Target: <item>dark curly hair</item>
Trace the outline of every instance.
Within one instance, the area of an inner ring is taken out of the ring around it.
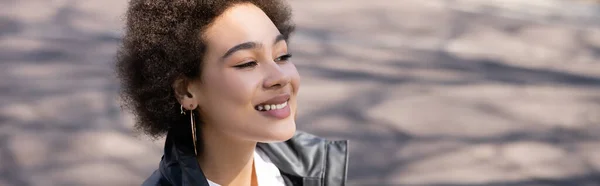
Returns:
[[[176,123],[189,122],[189,118],[180,114],[180,107],[174,91],[172,85],[177,78],[198,79],[202,70],[202,61],[206,46],[201,36],[206,28],[221,14],[228,8],[238,3],[251,3],[263,10],[286,40],[294,30],[294,25],[291,19],[291,10],[284,0],[131,0],[126,14],[126,28],[123,42],[118,51],[116,58],[116,72],[121,84],[121,92],[122,106],[132,112],[136,117],[135,129],[155,138],[166,134],[170,128],[188,125],[176,125]]]

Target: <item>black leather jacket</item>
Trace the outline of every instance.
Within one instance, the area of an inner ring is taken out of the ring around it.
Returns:
[[[348,149],[346,140],[340,141],[331,141],[320,138],[307,133],[298,131],[291,139],[284,142],[276,143],[259,143],[257,147],[264,151],[270,159],[280,171],[287,186],[341,186],[345,185],[347,173],[348,159]],[[209,186],[207,181],[195,158],[192,150],[179,143],[175,136],[168,135],[165,144],[164,154],[158,168],[142,185],[145,186]]]

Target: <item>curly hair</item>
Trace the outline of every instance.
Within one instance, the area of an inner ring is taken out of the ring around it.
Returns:
[[[126,26],[124,36],[116,57],[116,72],[121,84],[121,92],[122,106],[133,113],[136,120],[135,129],[155,138],[165,134],[178,123],[187,121],[185,116],[180,115],[179,104],[172,86],[173,82],[178,78],[197,79],[201,77],[203,58],[207,44],[200,37],[214,20],[228,8],[238,3],[251,3],[263,10],[287,41],[295,27],[291,19],[291,8],[282,0],[130,0],[126,15]]]

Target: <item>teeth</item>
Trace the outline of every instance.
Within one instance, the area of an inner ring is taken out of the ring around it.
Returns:
[[[255,107],[256,110],[261,111],[266,111],[278,109],[281,109],[287,106],[287,104],[289,103],[285,102],[281,104],[262,105],[259,105]]]

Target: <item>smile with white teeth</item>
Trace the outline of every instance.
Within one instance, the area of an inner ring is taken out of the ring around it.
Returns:
[[[261,111],[267,111],[272,110],[281,109],[287,106],[288,102],[287,101],[281,104],[277,104],[263,105],[259,105],[255,107],[256,110]]]

